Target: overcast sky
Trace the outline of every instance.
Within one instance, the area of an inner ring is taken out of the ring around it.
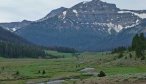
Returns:
[[[43,17],[47,14],[52,10],[63,6],[64,7],[70,7],[80,2],[85,1],[92,1],[90,0],[0,0],[0,22],[8,22],[21,21],[25,19],[28,20],[33,20],[31,21],[39,19]],[[139,9],[143,10],[141,9],[146,9],[146,4],[145,6],[146,0],[101,0],[104,1],[112,3],[115,3],[117,6],[118,7],[122,9],[133,9],[137,10]]]

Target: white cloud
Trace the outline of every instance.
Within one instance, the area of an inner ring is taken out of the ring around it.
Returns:
[[[4,22],[19,21],[26,19],[29,20],[35,20],[39,19],[43,17],[47,14],[52,10],[58,8],[62,6],[66,7],[70,7],[82,1],[89,1],[87,0],[0,0],[0,22]],[[145,2],[146,4],[146,1],[144,0],[138,1],[140,0],[102,0],[105,1],[115,3],[119,6],[118,7],[122,8],[135,9],[141,9],[139,8],[143,9],[145,8],[146,10],[146,7],[144,3]],[[136,3],[140,2],[139,3],[139,4]]]

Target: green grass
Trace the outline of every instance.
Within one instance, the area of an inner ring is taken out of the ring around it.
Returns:
[[[135,60],[129,58],[125,60],[124,57],[120,59],[117,59],[118,54],[111,54],[104,52],[105,53],[87,52],[81,53],[78,59],[72,56],[72,54],[68,53],[62,53],[54,51],[46,51],[50,54],[57,56],[63,56],[63,54],[65,58],[53,59],[8,59],[0,58],[0,84],[10,84],[7,82],[14,82],[14,84],[25,84],[26,81],[45,81],[49,79],[54,79],[70,77],[80,77],[85,78],[87,77],[82,77],[81,73],[79,71],[84,68],[94,68],[98,71],[96,72],[103,71],[108,75],[129,74],[142,73],[146,73],[146,64],[130,65],[118,66],[118,62],[122,61],[121,62],[125,61],[130,63],[131,62],[135,62]],[[124,54],[124,56],[128,56],[129,55],[126,51]],[[15,75],[17,71],[21,74],[18,75]],[[43,75],[42,72],[44,69],[46,73],[44,74]],[[137,63],[137,61],[140,63],[142,62],[139,60],[136,60]],[[80,65],[80,67],[75,67],[78,65]],[[37,73],[40,71],[41,73]],[[146,62],[144,61],[143,61],[144,63]],[[130,60],[132,61],[129,61]],[[19,83],[16,83],[17,82]]]
[[[45,52],[47,53],[47,54],[59,57],[65,57],[66,58],[74,56],[71,54],[73,53],[65,53],[56,51],[52,51],[50,50]]]
[[[1,68],[4,67],[4,71],[7,72],[11,72],[15,73],[13,72],[18,71],[20,72],[20,75],[28,77],[33,78],[33,77],[42,76],[42,74],[37,74],[38,71],[46,70],[47,74],[43,76],[53,76],[57,74],[65,72],[65,73],[68,72],[74,72],[75,70],[75,63],[73,59],[66,59],[68,58],[64,59],[49,60],[41,59],[23,59],[25,60],[21,59],[23,60],[19,59],[7,59],[0,61],[0,66]]]
[[[123,74],[129,74],[142,73],[146,73],[146,66],[139,66],[129,67],[131,66],[127,67],[120,67],[116,66],[118,67],[109,67],[103,68],[103,67],[99,69],[97,69],[98,71],[102,70],[103,71],[109,75]]]

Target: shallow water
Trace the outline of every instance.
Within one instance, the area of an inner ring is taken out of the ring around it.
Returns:
[[[40,84],[61,84],[65,81],[63,80],[54,80],[56,81],[51,81],[44,83],[37,83]]]

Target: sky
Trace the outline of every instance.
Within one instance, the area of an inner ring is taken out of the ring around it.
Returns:
[[[67,7],[67,8],[71,7],[76,4],[83,1],[92,1],[90,0],[0,0],[0,22],[13,22],[25,20],[29,20],[34,21],[39,19],[43,17],[48,14],[51,10],[56,9],[60,7]],[[116,4],[118,8],[125,9],[144,10],[142,9],[145,9],[146,11],[146,4],[145,6],[146,0],[103,0],[101,1],[105,1],[107,2]]]

